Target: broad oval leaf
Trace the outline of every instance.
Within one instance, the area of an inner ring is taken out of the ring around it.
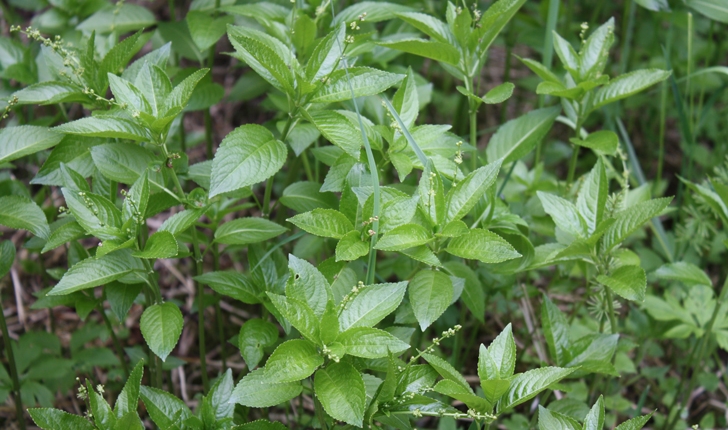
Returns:
[[[495,184],[501,165],[501,160],[495,160],[487,165],[479,168],[469,174],[462,180],[457,183],[449,192],[446,199],[447,214],[445,219],[445,223],[461,219],[468,214],[491,186]]]
[[[134,257],[145,259],[159,259],[172,258],[178,254],[178,244],[176,238],[170,233],[166,231],[163,231],[152,234],[147,241],[143,250],[132,253]]]
[[[274,383],[283,383],[299,381],[306,378],[314,373],[318,367],[324,364],[324,358],[318,351],[315,345],[310,341],[301,339],[294,339],[285,342],[276,348],[267,361],[264,369],[267,380]]]
[[[553,384],[564,378],[576,370],[556,367],[543,367],[518,374],[514,377],[508,390],[503,396],[498,405],[498,411],[501,412],[512,408],[529,400]]]
[[[194,278],[198,282],[207,285],[220,294],[239,300],[244,303],[251,304],[255,304],[259,303],[258,294],[259,293],[254,283],[245,274],[234,271],[215,271],[205,273]]]
[[[372,327],[396,310],[404,297],[407,286],[407,281],[396,283],[377,284],[369,286],[365,286],[359,293],[341,312],[339,319],[340,326],[342,331],[346,331],[350,328],[359,327]]]
[[[248,373],[237,385],[233,391],[230,401],[236,403],[249,407],[262,408],[272,407],[287,401],[299,395],[303,388],[300,382],[284,383],[277,383],[271,382],[267,376],[266,369],[261,368]]]
[[[223,140],[214,157],[211,174],[210,197],[235,190],[264,181],[277,172],[283,165],[286,159],[287,151],[285,144],[274,138],[271,132],[262,126],[253,124],[248,124],[237,128],[229,134]]]
[[[314,378],[314,389],[325,410],[331,417],[357,427],[362,427],[366,403],[365,385],[362,376],[351,364],[341,362],[332,364],[325,368],[317,371]]]
[[[400,251],[405,249],[423,245],[434,239],[433,235],[425,228],[417,224],[404,224],[389,231],[375,244],[375,249],[386,251]]]
[[[352,90],[354,98],[379,94],[403,80],[404,75],[391,73],[367,67],[353,67],[348,69],[338,70],[330,74],[325,83],[314,94],[310,100],[313,103],[330,103],[349,100],[352,99]]]
[[[598,275],[597,281],[606,286],[623,298],[633,301],[643,301],[646,293],[646,275],[642,267],[627,265],[621,266],[614,270],[608,275]]]
[[[50,229],[45,215],[41,208],[33,201],[25,197],[13,195],[0,197],[0,225],[16,229],[21,229],[29,231],[39,237],[47,240],[50,236]]]
[[[31,154],[47,149],[59,143],[64,135],[46,127],[26,125],[23,126],[10,127],[0,130],[0,164],[6,163],[22,157]]]
[[[491,138],[486,150],[488,160],[502,159],[503,165],[517,160],[528,154],[548,132],[561,111],[560,105],[553,107],[533,110],[524,115],[503,124]]]
[[[507,241],[496,234],[487,230],[479,229],[472,229],[469,233],[452,239],[446,249],[448,253],[462,258],[479,260],[484,263],[498,263],[517,258],[522,256]]]
[[[122,278],[129,274],[136,272],[140,274],[145,271],[142,261],[131,256],[131,250],[123,249],[119,251],[107,254],[100,258],[88,258],[79,262],[70,268],[64,275],[60,281],[48,294],[51,295],[64,295],[105,284]]]
[[[220,226],[215,232],[215,242],[223,244],[234,245],[244,245],[261,242],[278,236],[286,231],[286,228],[264,218],[239,218],[226,223]]]
[[[278,338],[278,328],[270,322],[259,319],[250,319],[244,323],[240,330],[238,338],[238,346],[242,356],[248,368],[253,369],[257,367],[264,355],[263,348],[273,345]]]
[[[344,345],[347,354],[358,357],[367,358],[381,358],[386,357],[392,354],[396,355],[408,349],[409,345],[395,337],[391,334],[382,330],[368,327],[356,327],[345,331],[338,336],[336,341]]]
[[[317,236],[339,239],[343,238],[347,233],[354,230],[354,227],[346,216],[340,212],[332,209],[319,209],[308,212],[299,214],[287,220],[304,231]]]
[[[619,76],[597,90],[594,96],[592,109],[597,109],[600,107],[621,99],[625,98],[642,91],[647,88],[666,79],[670,76],[671,72],[657,69],[643,69],[627,73]]]
[[[155,304],[147,308],[143,313],[140,320],[140,329],[145,340],[152,352],[153,352],[164,361],[175,347],[181,335],[183,326],[183,317],[181,312],[176,304],[169,302],[159,304]]]
[[[409,284],[409,299],[415,316],[423,332],[428,327],[439,317],[443,314],[452,301],[453,295],[453,285],[450,277],[439,271],[427,270],[422,270],[413,277]]]

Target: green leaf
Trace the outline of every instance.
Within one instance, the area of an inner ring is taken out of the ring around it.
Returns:
[[[576,237],[582,238],[586,236],[587,228],[586,223],[579,213],[577,207],[571,202],[553,194],[538,191],[537,195],[543,206],[545,212],[551,216],[557,227],[566,232]]]
[[[286,220],[299,228],[311,234],[318,236],[339,239],[343,238],[349,232],[355,229],[347,217],[340,212],[332,209],[315,209],[312,211],[300,214]]]
[[[581,337],[573,343],[570,348],[570,354],[573,358],[564,366],[571,368],[579,368],[581,371],[591,373],[601,373],[613,376],[620,376],[612,364],[613,357],[617,349],[617,343],[620,335],[616,334],[609,335],[603,334],[594,334]]]
[[[122,234],[120,229],[121,225],[122,214],[115,204],[103,196],[88,192],[74,190],[67,188],[61,189],[68,208],[76,220],[88,233],[93,235],[102,240],[119,240]]]
[[[139,361],[130,374],[124,386],[115,403],[114,410],[118,419],[129,413],[137,413],[140,390],[140,386],[144,369],[144,361]]]
[[[142,386],[140,392],[142,400],[152,421],[160,428],[171,429],[179,429],[183,428],[183,423],[192,416],[192,413],[182,400],[167,392],[153,387]]]
[[[405,224],[389,231],[375,244],[375,249],[386,251],[398,251],[426,244],[434,239],[431,233],[421,226],[417,224]]]
[[[193,278],[198,282],[207,285],[218,293],[235,299],[248,304],[255,304],[259,303],[258,292],[254,284],[247,275],[234,271],[215,271],[205,273]]]
[[[84,177],[91,176],[94,170],[94,164],[90,155],[90,148],[99,142],[95,139],[80,138],[73,136],[67,136],[53,149],[34,178],[30,182],[31,184],[52,185],[59,186],[63,185],[61,178],[60,164],[63,163],[69,168],[77,172]]]
[[[597,109],[600,107],[621,99],[625,98],[642,91],[649,87],[666,79],[670,76],[671,72],[657,69],[642,69],[621,75],[613,79],[607,84],[597,90],[594,96],[592,109]]]
[[[602,73],[609,57],[609,50],[614,41],[614,19],[613,17],[596,29],[583,43],[580,52],[580,76],[582,80],[597,79],[602,76]]]
[[[21,229],[29,231],[39,237],[47,240],[50,236],[50,229],[45,215],[41,208],[34,202],[28,198],[14,195],[0,197],[0,225],[15,229]]]
[[[319,318],[305,302],[284,296],[267,292],[268,296],[275,307],[281,315],[307,339],[315,343],[319,343]]]
[[[508,390],[504,395],[498,405],[498,411],[501,412],[510,409],[531,399],[550,386],[564,378],[577,369],[567,369],[556,367],[545,367],[528,371],[524,373],[518,374],[514,377]]]
[[[506,380],[512,377],[515,369],[516,355],[516,347],[510,322],[497,337],[493,340],[488,348],[481,344],[479,351],[478,372],[481,381],[495,379]]]
[[[462,258],[479,260],[484,263],[498,263],[517,258],[521,256],[507,241],[496,234],[487,230],[479,229],[472,229],[469,233],[452,239],[446,249],[448,253]]]
[[[467,390],[472,392],[472,389],[463,376],[450,364],[445,360],[437,356],[427,353],[423,353],[422,356],[435,371],[446,380],[454,381]]]
[[[412,38],[382,42],[378,42],[378,45],[420,56],[428,58],[455,66],[457,66],[460,60],[460,53],[455,47],[448,43],[422,39]]]
[[[712,281],[702,269],[692,263],[684,262],[677,262],[663,265],[655,271],[655,274],[658,278],[666,280],[674,280],[682,282],[688,286],[701,285],[712,286]]]
[[[397,309],[403,299],[407,286],[407,282],[392,283],[377,284],[364,287],[347,305],[341,312],[339,319],[341,330],[345,331],[351,328],[360,327],[372,327],[381,321],[386,317]]]
[[[418,12],[403,12],[396,14],[396,16],[439,42],[450,43],[454,42],[454,37],[450,32],[446,24],[436,18],[426,14]]]
[[[336,245],[335,254],[336,261],[353,261],[369,253],[369,242],[362,240],[360,231],[351,231],[343,236]]]
[[[81,30],[88,33],[95,32],[98,34],[107,34],[113,32],[121,34],[136,30],[153,26],[156,22],[153,13],[144,7],[134,4],[124,3],[122,6],[110,5],[98,11],[77,26],[77,30]]]
[[[595,166],[585,177],[582,183],[577,199],[576,206],[580,215],[587,225],[587,233],[590,235],[594,233],[602,221],[604,216],[604,212],[609,191],[608,182],[604,165],[600,157]]]
[[[131,308],[142,289],[142,284],[134,284],[126,285],[116,281],[104,287],[104,293],[112,311],[119,321],[125,321],[128,312]]]
[[[335,18],[334,23],[348,23],[355,20],[364,13],[366,13],[366,22],[378,22],[386,20],[393,19],[397,13],[412,11],[412,8],[398,3],[379,1],[360,1],[352,4],[338,13]]]
[[[411,68],[408,68],[406,78],[400,87],[396,92],[392,100],[392,105],[399,114],[399,117],[408,129],[413,127],[419,113],[420,105],[417,84],[414,73]]]
[[[107,402],[104,397],[95,390],[90,380],[86,384],[88,399],[94,422],[98,428],[109,428],[116,425],[116,416]]]
[[[571,430],[582,430],[582,426],[572,417],[554,411],[550,411],[539,404],[539,413],[538,418],[539,430],[550,430],[554,429]]]
[[[645,296],[646,288],[646,275],[644,271],[641,267],[637,266],[626,265],[617,268],[608,275],[600,275],[596,278],[598,282],[608,287],[617,294],[626,299],[633,301],[643,301]]]
[[[64,135],[46,127],[25,125],[23,126],[10,127],[0,130],[0,164],[2,164],[18,159],[26,155],[32,154],[49,148],[59,143]]]
[[[496,104],[501,103],[509,99],[512,95],[515,85],[509,82],[506,82],[493,88],[486,93],[482,98],[483,102],[486,104]]]
[[[137,52],[142,49],[148,39],[140,30],[133,35],[128,37],[116,44],[108,51],[99,65],[98,77],[103,81],[106,78],[108,73],[118,74],[123,71]],[[105,82],[102,88],[106,88],[107,84]]]
[[[573,144],[594,150],[598,154],[614,155],[618,148],[619,140],[615,132],[607,130],[602,130],[590,134],[586,139],[571,138],[570,140]]]
[[[312,122],[325,138],[335,145],[339,147],[356,160],[360,159],[360,153],[364,143],[359,126],[358,122],[355,117],[352,117],[350,112],[329,110],[323,110],[312,112],[305,112],[304,114],[308,120]],[[366,129],[370,124],[366,118],[362,118]]]
[[[18,97],[18,105],[48,105],[69,102],[89,102],[89,97],[76,85],[64,82],[50,81],[46,81],[30,85],[14,93],[14,97]]]
[[[156,161],[154,155],[149,150],[138,145],[118,142],[91,147],[91,155],[97,168],[107,179],[129,185],[133,184],[139,177],[150,165]]]
[[[51,224],[51,233],[49,239],[42,248],[41,253],[45,253],[73,240],[79,239],[87,234],[85,229],[78,224],[72,217],[68,217],[59,220]]]
[[[341,23],[335,27],[333,31],[323,38],[314,49],[306,65],[305,71],[308,82],[313,83],[323,78],[331,73],[339,62],[341,56],[343,52],[345,32],[345,24]]]
[[[695,10],[706,17],[714,21],[718,21],[724,23],[728,23],[728,6],[723,2],[719,0],[685,0],[684,3],[689,7]]]
[[[347,363],[341,362],[332,364],[325,368],[317,371],[314,378],[314,390],[324,409],[330,416],[337,420],[343,421],[351,425],[362,427],[366,403],[366,394],[364,382],[360,373],[351,365]]]
[[[145,259],[159,259],[172,258],[178,254],[178,246],[177,241],[173,235],[166,231],[162,231],[153,234],[148,240],[145,245],[144,250],[135,252],[131,255],[135,257]]]
[[[80,416],[73,415],[57,409],[47,408],[29,408],[28,412],[37,426],[45,430],[94,430],[95,426],[91,422]]]
[[[291,60],[291,54],[288,48],[277,39],[260,31],[248,28],[236,26],[228,26],[228,36],[236,51],[233,55],[245,63],[272,85],[291,96],[295,96],[293,73],[289,67],[287,61]]]
[[[445,267],[451,275],[465,280],[465,285],[462,294],[463,302],[468,308],[474,317],[479,321],[484,321],[486,300],[485,291],[476,273],[469,267],[463,263],[458,261],[451,261],[444,264]]]
[[[177,213],[169,218],[162,224],[158,230],[158,232],[167,231],[176,236],[190,228],[206,211],[206,209],[187,209]]]
[[[554,37],[553,42],[554,50],[561,61],[564,67],[573,77],[578,78],[579,63],[580,63],[578,55],[571,44],[554,31],[553,34]]]
[[[293,339],[285,342],[276,348],[267,361],[265,367],[266,377],[269,382],[278,383],[283,383],[299,381],[306,378],[314,373],[318,367],[324,364],[324,359],[318,351],[315,345],[311,341],[300,339]]]
[[[601,239],[601,248],[602,252],[607,252],[619,244],[635,231],[641,227],[652,218],[660,214],[670,203],[673,198],[670,197],[645,201],[634,205],[622,211],[615,216],[616,220],[606,231]]]
[[[191,36],[198,48],[202,51],[206,51],[217,43],[220,38],[226,33],[226,28],[227,24],[231,24],[233,21],[232,17],[226,16],[214,18],[207,13],[192,10],[187,13],[186,19]]]
[[[636,3],[645,8],[649,10],[658,12],[663,11],[669,12],[670,8],[667,0],[636,0]]]
[[[289,257],[289,267],[291,274],[286,286],[286,295],[290,298],[299,300],[307,304],[314,312],[318,317],[323,314],[332,295],[330,285],[324,276],[311,264],[290,254]]]
[[[652,412],[650,414],[631,419],[617,426],[614,430],[639,430],[643,428],[645,424],[649,421],[652,416]]]
[[[320,192],[321,184],[314,182],[303,181],[294,183],[285,188],[279,200],[281,204],[298,212],[307,212],[317,208],[334,209],[338,206],[338,199],[333,193],[325,192]]]
[[[447,213],[445,219],[445,223],[449,223],[456,220],[460,220],[471,211],[489,188],[495,184],[501,165],[501,160],[495,160],[487,165],[479,168],[469,174],[455,185],[448,193],[446,200]]]
[[[126,194],[122,206],[122,222],[125,223],[133,219],[137,225],[142,224],[146,216],[147,210],[149,204],[150,188],[148,176],[148,171],[144,171],[144,173],[135,181]]]
[[[501,31],[527,0],[498,0],[489,7],[482,16],[478,24],[471,35],[471,40],[478,42],[478,51],[481,56],[485,55],[489,47]]]
[[[132,114],[141,112],[139,113],[153,114],[152,109],[144,94],[132,83],[109,72],[108,77],[109,83],[115,99],[118,100],[121,105],[125,105],[127,110]]]
[[[232,374],[232,369],[227,369],[217,380],[210,390],[205,400],[209,400],[211,407],[213,410],[215,421],[232,420],[234,413],[234,404],[229,401],[234,385]]]
[[[272,346],[278,338],[278,328],[270,322],[259,319],[250,319],[244,323],[240,330],[238,338],[238,346],[248,369],[252,369],[256,368],[264,356],[264,352],[263,348]]]
[[[515,161],[530,153],[549,131],[561,110],[560,106],[533,110],[524,115],[509,121],[499,127],[498,131],[492,136],[486,149],[486,153],[489,160],[503,159],[503,164]]]
[[[603,395],[601,395],[597,401],[591,409],[585,418],[584,423],[583,430],[603,430],[604,426],[605,418],[604,402]]]
[[[215,231],[215,242],[230,245],[244,245],[261,242],[274,238],[287,231],[287,229],[273,222],[263,218],[239,218],[223,224]]]
[[[207,74],[210,70],[205,68],[196,71],[188,76],[172,90],[166,98],[164,105],[160,112],[163,113],[163,117],[175,116],[185,108],[190,100],[198,84]],[[234,130],[228,137],[235,132]],[[221,145],[226,141],[224,139]]]
[[[486,413],[492,411],[492,404],[485,399],[474,394],[473,394],[472,390],[464,388],[459,383],[446,379],[438,382],[434,387],[434,391],[460,401],[470,408],[476,411]]]
[[[100,258],[89,258],[81,261],[71,267],[64,275],[60,281],[47,295],[64,295],[105,284],[122,278],[129,274],[136,272],[144,272],[145,270],[140,260],[132,257],[129,250],[123,249],[119,251],[107,254]]]
[[[368,327],[355,327],[347,330],[340,334],[335,340],[344,345],[347,354],[364,358],[381,358],[389,356],[391,354],[397,355],[409,348],[408,344],[398,339],[391,334],[382,330]]]
[[[365,96],[369,96],[378,94],[399,83],[404,77],[404,75],[391,73],[367,67],[353,67],[348,69],[342,69],[335,71],[329,75],[325,84],[321,86],[314,94],[310,100],[313,103],[330,103],[344,101],[352,99],[352,90],[353,88],[354,98]]]
[[[422,270],[415,275],[410,282],[409,287],[409,299],[416,318],[422,330],[423,331],[442,315],[453,300],[453,286],[450,277],[439,271],[427,270]]]
[[[0,242],[0,279],[9,273],[11,269],[15,259],[16,254],[16,250],[14,245],[9,239],[4,241]]]
[[[272,422],[264,420],[256,420],[237,426],[233,427],[234,430],[285,430],[288,428],[286,426],[278,422]]]
[[[237,128],[224,138],[214,157],[211,176],[210,197],[232,191],[264,181],[276,173],[285,163],[287,152],[285,144],[274,138],[271,132],[262,126],[253,124],[248,124]]]
[[[272,407],[287,401],[299,395],[302,390],[302,386],[300,382],[285,383],[274,383],[269,380],[266,369],[260,368],[249,373],[239,382],[234,390],[230,401],[236,403],[249,407],[262,408]]]
[[[98,115],[100,116],[89,117],[66,123],[52,129],[61,133],[83,136],[128,139],[138,141],[144,141],[151,142],[153,140],[147,129],[134,122],[121,118]]]
[[[548,297],[544,295],[541,310],[541,321],[546,342],[549,350],[549,354],[552,359],[557,365],[562,366],[566,364],[569,360],[568,352],[570,331],[570,327],[565,316],[561,311]]]
[[[545,66],[539,62],[526,58],[522,58],[518,57],[520,61],[524,63],[527,67],[545,81],[560,85],[561,85],[561,79]]]
[[[425,167],[418,186],[418,191],[420,199],[419,205],[434,225],[440,225],[444,224],[445,213],[446,209],[445,204],[445,194],[442,179],[433,162],[429,160]]]
[[[176,304],[169,302],[159,304],[155,304],[147,308],[143,313],[140,320],[140,326],[141,332],[147,344],[151,350],[153,352],[164,361],[175,347],[182,332],[183,324],[183,317],[181,312]]]

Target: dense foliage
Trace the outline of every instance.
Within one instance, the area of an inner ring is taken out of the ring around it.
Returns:
[[[326,0],[261,1],[203,0],[158,2],[94,0],[11,0],[2,3],[3,24],[0,40],[0,278],[4,313],[0,313],[5,360],[0,367],[0,414],[9,428],[25,429],[31,422],[43,429],[191,429],[376,428],[630,429],[728,426],[726,271],[728,172],[725,118],[728,7],[720,0],[584,2],[544,0],[353,2]]]

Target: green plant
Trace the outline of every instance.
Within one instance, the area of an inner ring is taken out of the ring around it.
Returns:
[[[17,319],[10,310],[0,317],[7,366],[0,366],[0,397],[11,397],[21,428],[25,407],[40,428],[176,428],[180,429],[381,428],[598,428],[639,429],[650,420],[667,429],[694,422],[706,427],[724,424],[724,418],[692,406],[696,395],[719,396],[725,346],[724,295],[712,286],[726,275],[720,264],[728,215],[723,165],[724,145],[700,146],[701,139],[719,140],[722,89],[705,101],[695,90],[700,79],[719,79],[726,70],[710,66],[725,43],[715,41],[715,23],[658,2],[637,1],[585,10],[582,5],[498,0],[485,9],[479,2],[245,2],[206,0],[146,7],[124,2],[35,0],[21,7],[15,0],[2,7],[11,33],[0,38],[0,76],[4,127],[0,131],[0,226],[0,275],[13,286]],[[688,42],[673,47],[670,29],[666,51],[634,25],[641,18],[656,25],[687,26]],[[670,150],[667,117],[674,117],[689,158],[681,163],[679,181],[671,181]],[[71,371],[79,375],[80,417],[53,408],[55,391],[66,396],[74,381]],[[49,321],[13,338],[25,326],[23,296],[33,292],[31,311]],[[587,36],[589,25],[581,24],[577,48],[559,34],[577,34],[576,16],[595,22],[618,14]],[[652,152],[657,154],[657,182],[647,182]],[[708,167],[715,170],[710,181],[694,182]],[[659,103],[649,100],[659,82],[664,82]],[[511,57],[541,51],[543,61]],[[706,58],[704,69],[679,56]],[[707,1],[686,4],[705,14]],[[668,83],[673,92],[674,107],[665,96]],[[562,65],[552,67],[553,48]]]

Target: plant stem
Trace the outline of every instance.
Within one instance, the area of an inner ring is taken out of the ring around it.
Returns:
[[[615,334],[618,333],[618,329],[614,312],[613,297],[611,290],[609,288],[605,288],[607,304],[611,331],[611,334]]]
[[[209,390],[209,382],[207,373],[206,356],[205,328],[204,319],[204,287],[196,281],[193,282],[197,292],[198,310],[198,344],[200,359],[201,373],[204,393]],[[203,274],[203,263],[198,240],[196,227],[192,227],[192,241],[196,274],[199,276]]]
[[[24,410],[20,393],[20,383],[13,349],[12,348],[12,341],[9,334],[3,309],[0,307],[0,329],[2,330],[2,334],[12,382],[13,386],[14,401],[16,408],[16,418],[19,424],[21,430],[25,430],[26,426],[24,414]]]
[[[567,180],[567,184],[572,184],[574,179],[575,173],[578,157],[580,147],[576,144],[572,144],[572,155],[570,160],[568,173]],[[580,140],[581,137],[582,119],[580,115],[577,117],[577,121],[575,129],[575,137]]]
[[[265,189],[263,205],[263,217],[268,217],[270,213],[270,203],[273,185],[274,183],[274,176],[272,176],[267,180]]]
[[[126,376],[128,378],[130,372],[125,357],[124,351],[118,338],[114,330],[113,331],[113,326],[105,311],[103,307],[99,303],[96,307],[97,310],[101,315],[108,330],[118,357],[120,361],[121,365]]]
[[[218,334],[221,350],[221,358],[223,369],[227,368],[227,356],[226,347],[227,339],[225,335],[225,327],[222,312],[219,301],[216,301],[215,305],[216,317],[216,321],[218,328]],[[219,249],[217,244],[212,244],[213,262],[213,267],[216,272],[220,269],[219,258],[220,254]]]

